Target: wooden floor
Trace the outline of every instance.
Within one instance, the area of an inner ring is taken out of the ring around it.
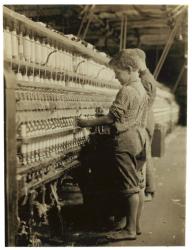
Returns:
[[[63,211],[63,213],[70,221],[64,231],[63,236],[51,238],[45,234],[44,242],[44,246],[123,246],[184,246],[185,242],[185,175],[186,171],[185,167],[186,161],[186,127],[177,127],[166,139],[166,153],[161,159],[154,159],[154,163],[156,176],[156,194],[154,200],[151,202],[145,202],[142,220],[142,235],[138,236],[136,240],[132,241],[120,240],[122,241],[110,241],[106,240],[107,231],[102,231],[101,228],[96,230],[92,228],[87,224],[86,215],[81,204],[67,210]]]

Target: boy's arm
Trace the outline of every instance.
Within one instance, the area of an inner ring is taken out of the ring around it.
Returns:
[[[109,109],[109,113],[106,115],[102,116],[98,118],[92,119],[85,119],[77,118],[77,120],[76,121],[78,126],[83,127],[89,127],[101,125],[108,125],[112,124],[117,121],[120,121],[124,115],[125,111],[127,107],[130,102],[131,96],[133,100],[135,98],[131,95],[130,91],[127,91],[126,88],[122,87],[117,94],[115,99],[113,103]]]
[[[146,69],[146,70],[140,72],[140,75],[141,81],[146,91],[149,98],[149,105],[152,105],[154,101],[156,96],[156,92],[157,82],[154,77],[149,70],[150,69]]]
[[[77,118],[76,122],[79,127],[89,127],[103,125],[108,125],[113,123],[114,121],[113,117],[109,114],[93,119],[89,119],[91,120],[87,119]]]

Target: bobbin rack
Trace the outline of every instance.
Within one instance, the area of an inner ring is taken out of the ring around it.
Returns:
[[[86,143],[97,143],[97,148],[94,144],[90,151],[85,151],[84,157],[87,161],[87,154],[93,154],[97,151],[98,155],[110,155],[110,147],[103,144],[103,138],[110,145],[110,140],[107,136],[110,132],[107,127],[97,127],[92,130],[76,127],[76,118],[80,116],[88,118],[106,114],[120,87],[120,83],[116,80],[113,70],[108,67],[109,56],[98,51],[92,45],[73,36],[62,34],[47,27],[42,23],[36,22],[5,7],[3,11],[4,61],[5,130],[5,205],[6,246],[41,246],[41,238],[37,233],[38,229],[49,228],[50,238],[56,234],[66,236],[60,218],[60,194],[63,187],[71,192],[71,189],[80,190],[71,173],[76,169],[81,169],[80,155]],[[172,93],[159,84],[157,88],[157,94],[154,106],[154,114],[157,123],[165,127],[166,132],[170,131],[178,121],[179,108]],[[96,154],[94,165],[100,161]],[[63,205],[68,203],[67,198],[61,201]],[[108,178],[107,169],[103,179]],[[88,161],[88,170],[92,171]]]
[[[58,203],[56,192],[56,182],[66,175],[70,170],[79,166],[78,154],[81,148],[88,138],[90,133],[88,129],[77,128],[75,121],[77,116],[82,116],[86,118],[95,117],[95,109],[102,108],[103,114],[107,112],[120,86],[119,82],[115,78],[114,72],[106,65],[109,59],[106,55],[95,50],[91,44],[84,44],[79,40],[73,41],[68,37],[46,27],[41,23],[37,23],[5,7],[3,11],[4,17],[3,29],[4,39],[4,59],[5,119],[6,171],[6,244],[10,246],[20,245],[18,241],[18,234],[23,237],[22,232],[32,228],[34,222],[33,213],[33,204],[37,196],[41,204],[46,204],[45,198],[48,188],[54,200]],[[24,207],[28,207],[29,217],[24,216]]]

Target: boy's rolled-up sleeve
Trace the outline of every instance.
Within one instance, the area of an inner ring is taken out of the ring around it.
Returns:
[[[124,87],[122,87],[117,94],[116,98],[109,110],[109,114],[113,116],[114,120],[119,121],[121,121],[122,117],[124,116],[128,106],[130,102],[130,100],[129,96],[128,91],[126,91]]]

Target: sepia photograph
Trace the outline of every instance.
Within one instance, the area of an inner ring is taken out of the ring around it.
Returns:
[[[158,247],[186,247],[186,194],[187,108],[188,62],[188,26],[189,6],[185,4],[161,4],[127,3],[85,3],[9,4],[2,5],[3,75],[4,131],[4,201],[1,201],[4,206],[4,246],[9,247]]]

